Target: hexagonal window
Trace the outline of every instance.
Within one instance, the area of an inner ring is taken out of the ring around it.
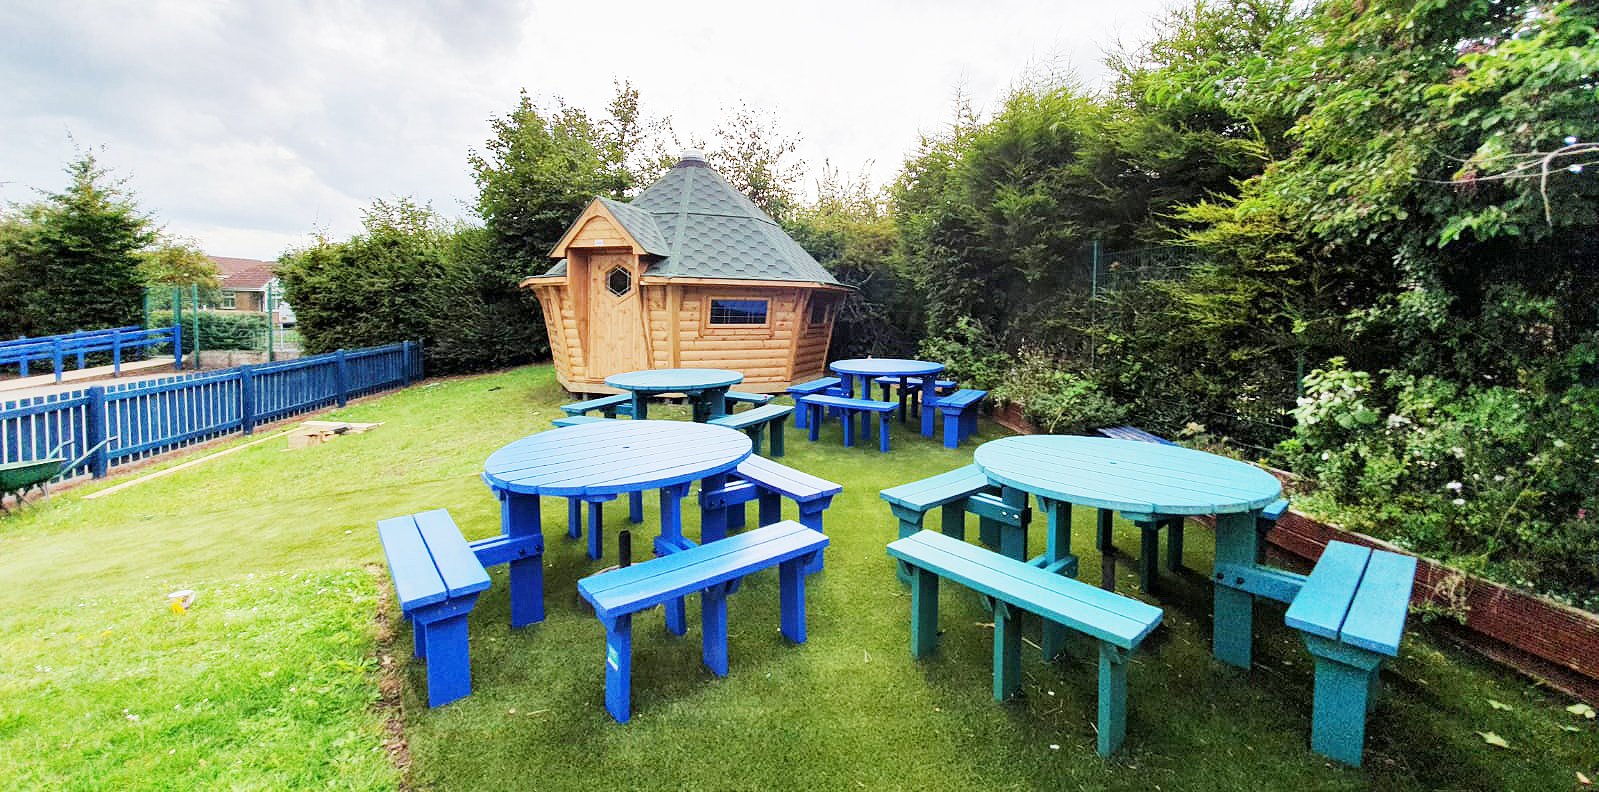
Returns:
[[[608,272],[606,279],[607,289],[616,296],[624,296],[630,291],[632,284],[631,275],[627,268],[618,265]]]

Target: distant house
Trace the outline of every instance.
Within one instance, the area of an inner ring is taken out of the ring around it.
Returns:
[[[294,312],[282,299],[282,290],[275,273],[277,262],[231,257],[209,256],[216,265],[220,274],[220,301],[216,308],[223,310],[233,310],[251,312],[265,312],[267,308],[267,298],[269,291],[273,295],[272,302],[276,323],[282,325],[294,324]]]

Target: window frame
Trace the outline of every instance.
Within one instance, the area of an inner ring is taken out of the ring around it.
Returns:
[[[836,299],[829,297],[818,297],[813,295],[808,307],[807,328],[817,328],[824,327],[830,324],[834,318],[834,312],[838,304]],[[820,321],[816,321],[816,311],[819,307],[822,311],[822,317]]]
[[[237,310],[237,292],[234,290],[224,289],[220,291],[220,310]]]
[[[708,295],[704,318],[704,326],[711,330],[720,331],[732,331],[757,330],[770,328],[772,319],[772,299],[768,297],[730,296]],[[722,323],[714,321],[715,303],[720,302],[761,302],[765,307],[763,312],[764,320],[759,323]]]

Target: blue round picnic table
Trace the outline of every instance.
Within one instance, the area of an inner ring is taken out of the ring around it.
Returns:
[[[854,397],[854,378],[859,377],[862,381],[862,398],[871,398],[871,382],[878,377],[895,377],[899,378],[900,418],[903,423],[907,420],[908,378],[917,377],[921,378],[920,393],[920,404],[931,405],[935,395],[936,375],[945,371],[945,365],[936,362],[904,359],[882,358],[864,358],[836,361],[829,367],[840,376],[842,389],[846,396]],[[934,432],[934,418],[932,409],[922,409],[921,433],[930,438]]]
[[[1268,579],[1271,571],[1259,564],[1261,535],[1257,527],[1261,509],[1281,498],[1281,483],[1267,471],[1243,462],[1179,446],[1139,441],[1079,436],[1034,435],[1008,437],[982,444],[974,453],[974,462],[1012,505],[1025,506],[1029,494],[1037,497],[1049,520],[1047,547],[1042,563],[1049,568],[1075,568],[1075,558],[1070,556],[1070,506],[1075,505],[1099,509],[1098,545],[1103,555],[1102,587],[1114,588],[1114,548],[1111,544],[1111,514],[1118,511],[1142,529],[1140,576],[1146,593],[1154,583],[1159,529],[1164,526],[1168,532],[1168,568],[1181,566],[1182,517],[1214,515],[1216,526],[1215,648],[1217,659],[1247,667],[1252,626],[1253,594],[1243,588]],[[1025,533],[1018,553],[1025,556]]]
[[[633,371],[609,376],[604,380],[607,385],[632,393],[634,420],[647,419],[648,399],[653,395],[669,393],[682,393],[693,402],[693,421],[703,422],[726,414],[725,397],[730,387],[743,381],[743,373],[722,369],[676,368]]]
[[[707,487],[722,487],[728,474],[752,454],[752,442],[740,431],[713,425],[675,421],[632,420],[595,422],[545,431],[514,441],[491,454],[485,462],[483,478],[502,501],[502,532],[512,539],[542,535],[540,496],[566,497],[569,504],[568,535],[576,539],[581,533],[581,504],[588,504],[588,557],[596,559],[602,555],[603,503],[627,493],[633,501],[630,515],[635,523],[642,520],[642,492],[659,490],[661,530],[653,546],[659,556],[694,546],[682,536],[682,501],[695,481],[705,481]],[[535,563],[519,583],[514,566],[511,583],[513,607],[519,598],[518,587],[537,590],[537,612],[542,619],[542,572]],[[682,601],[668,610],[668,626],[679,635],[684,628]]]

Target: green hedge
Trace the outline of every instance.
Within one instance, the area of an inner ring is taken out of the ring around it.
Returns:
[[[265,314],[209,311],[201,311],[198,318],[200,349],[205,350],[238,350],[265,351],[268,335],[268,322]],[[192,313],[186,312],[183,317],[182,341],[185,354],[193,352],[195,340],[195,319]],[[173,312],[169,310],[159,310],[150,312],[148,323],[149,327],[169,327],[173,322]]]

